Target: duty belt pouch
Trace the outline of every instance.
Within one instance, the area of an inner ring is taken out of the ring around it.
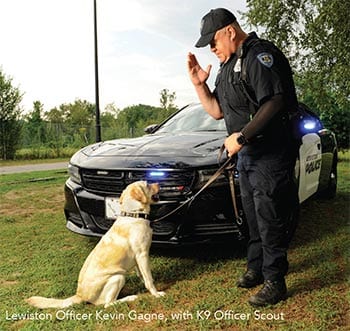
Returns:
[[[236,170],[234,162],[226,168],[227,175],[229,179],[229,184],[230,188],[233,207],[234,213],[234,220],[236,224],[239,231],[240,236],[246,236],[248,235],[248,231],[247,224],[243,217],[242,213],[238,210],[237,203],[237,197],[234,180],[234,175]]]

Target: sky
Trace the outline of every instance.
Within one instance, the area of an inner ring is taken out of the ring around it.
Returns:
[[[238,11],[246,11],[246,0],[240,0],[103,0],[97,0],[98,57],[99,73],[99,94],[101,112],[109,104],[113,103],[117,108],[122,109],[130,105],[145,104],[155,106],[160,106],[160,90],[165,89],[176,93],[175,104],[179,107],[198,100],[187,73],[187,52],[195,53],[203,68],[212,63],[213,67],[208,84],[212,89],[218,66],[218,60],[208,47],[200,49],[193,47],[198,38],[201,18],[212,8],[225,7],[233,12],[244,27],[244,23]],[[32,110],[34,101],[40,101],[44,106],[44,111],[80,99],[95,103],[94,33],[93,14],[93,0],[0,0],[0,67],[5,75],[12,80],[12,85],[18,87],[23,96],[21,106],[26,113]]]

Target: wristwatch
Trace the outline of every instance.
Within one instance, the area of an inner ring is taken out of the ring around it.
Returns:
[[[237,138],[237,142],[238,144],[243,146],[244,145],[248,143],[247,139],[245,137],[242,132],[240,132],[238,137]]]

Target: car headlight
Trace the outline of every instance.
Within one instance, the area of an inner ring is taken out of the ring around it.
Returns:
[[[68,172],[71,180],[76,183],[81,184],[82,184],[81,178],[80,174],[79,169],[78,167],[71,164],[69,164],[68,167]]]

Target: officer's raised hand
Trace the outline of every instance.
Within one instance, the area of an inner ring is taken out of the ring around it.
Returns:
[[[211,71],[212,65],[208,65],[206,69],[207,70],[203,70],[201,66],[199,64],[197,60],[195,55],[191,53],[188,53],[188,70],[190,78],[193,84],[193,85],[197,86],[206,83]]]
[[[207,66],[206,70],[202,69],[197,60],[195,55],[189,52],[187,58],[187,64],[189,76],[196,90],[201,103],[206,111],[215,119],[219,119],[224,118],[219,104],[216,98],[211,91],[206,82],[210,74],[212,66],[210,65]]]

